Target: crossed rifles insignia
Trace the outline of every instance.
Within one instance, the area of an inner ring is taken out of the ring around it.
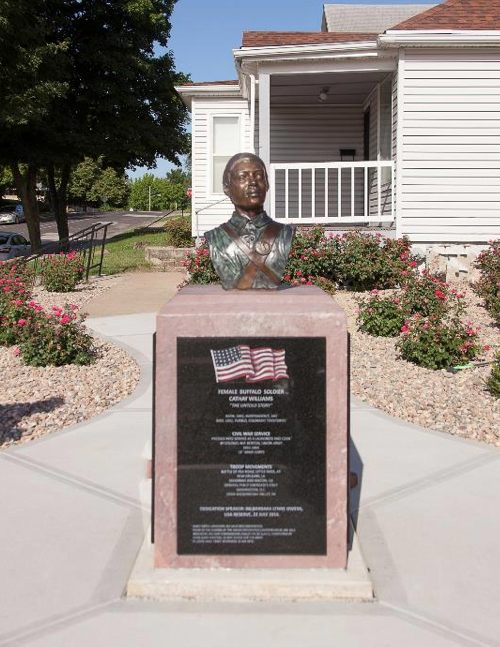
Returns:
[[[249,261],[245,269],[236,286],[239,289],[250,289],[258,271],[262,272],[276,285],[280,285],[281,281],[279,277],[266,265],[266,261],[271,251],[277,236],[279,234],[281,227],[278,223],[272,222],[265,226],[265,229],[256,244],[251,237],[241,237],[233,226],[228,223],[221,225],[225,231],[231,238],[242,252],[246,255]]]

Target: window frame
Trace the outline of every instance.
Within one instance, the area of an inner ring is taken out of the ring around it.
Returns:
[[[214,156],[213,146],[214,132],[214,123],[217,118],[233,118],[237,120],[237,125],[239,136],[238,150],[234,154],[243,151],[242,112],[211,112],[209,115],[208,142],[208,156],[207,163],[208,167],[207,172],[207,195],[211,198],[222,198],[225,194],[221,188],[221,192],[213,192],[214,178],[214,166],[213,162]]]

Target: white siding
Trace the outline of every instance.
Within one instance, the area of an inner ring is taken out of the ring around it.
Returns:
[[[242,99],[224,99],[218,98],[211,100],[206,98],[202,100],[194,99],[192,103],[192,150],[193,218],[193,235],[200,235],[227,220],[232,212],[232,206],[228,198],[218,204],[214,204],[225,197],[221,194],[212,194],[210,190],[210,169],[209,165],[210,145],[210,124],[212,115],[239,115],[242,130],[240,150],[252,150],[251,143],[249,106],[247,101]]]
[[[403,113],[403,125],[398,135],[402,138],[397,172],[401,174],[401,203],[398,208],[402,234],[407,234],[413,241],[430,242],[478,242],[500,237],[500,50],[465,49],[442,51],[405,50],[403,103],[398,107]]]

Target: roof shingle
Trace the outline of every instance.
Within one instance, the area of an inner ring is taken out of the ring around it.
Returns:
[[[447,0],[447,1],[390,28],[392,30],[436,30],[440,29],[461,30],[500,30],[500,0]]]
[[[271,46],[300,45],[347,42],[368,41],[376,40],[377,33],[349,33],[313,32],[287,32],[265,31],[249,31],[243,33],[242,47],[262,47]]]
[[[426,4],[345,4],[336,3],[324,5],[323,23],[324,31],[335,32],[333,33],[358,31],[360,32],[381,33],[393,25],[407,20],[412,17],[429,9],[437,4],[437,2]]]

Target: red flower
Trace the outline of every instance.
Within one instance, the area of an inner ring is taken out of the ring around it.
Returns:
[[[20,319],[17,321],[17,325],[21,327],[23,327],[27,324],[27,320],[25,319]]]
[[[438,289],[436,289],[434,293],[436,297],[442,300],[446,299],[446,294],[440,290]]]

